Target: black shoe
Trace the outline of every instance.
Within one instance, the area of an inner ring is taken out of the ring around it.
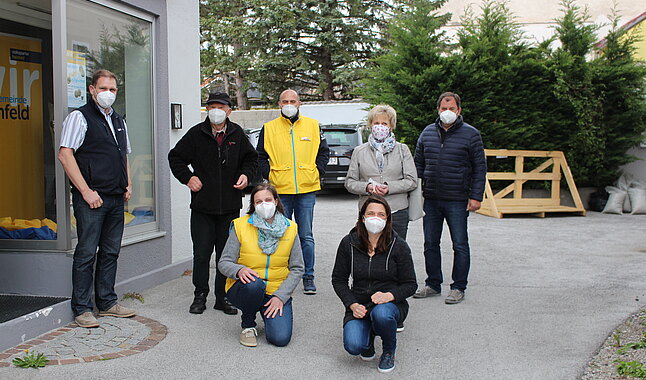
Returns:
[[[395,356],[394,352],[384,352],[380,358],[380,362],[378,366],[378,371],[383,373],[387,373],[392,371],[395,367]]]
[[[374,344],[373,344],[365,351],[361,353],[360,354],[360,358],[365,361],[369,361],[375,358],[375,353]]]
[[[399,333],[399,332],[403,332],[405,330],[404,323],[402,322],[398,322],[396,331]]]
[[[314,282],[314,278],[310,276],[306,277],[303,277],[303,284],[304,294],[312,295],[316,294],[317,290],[315,285]]]
[[[193,302],[189,308],[189,312],[193,314],[202,314],[206,308],[206,295],[196,295]]]
[[[225,299],[221,302],[216,301],[214,308],[216,310],[220,310],[229,315],[235,315],[238,313],[238,309],[233,306],[227,299]]]

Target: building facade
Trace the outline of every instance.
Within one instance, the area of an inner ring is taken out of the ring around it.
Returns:
[[[142,290],[179,276],[191,266],[191,247],[184,244],[188,235],[188,190],[171,178],[166,156],[169,150],[189,127],[200,120],[199,58],[199,2],[160,0],[27,0],[17,1],[0,0],[0,208],[0,294],[70,297],[71,291],[71,271],[73,251],[76,244],[75,222],[71,208],[70,187],[57,156],[63,119],[72,111],[87,102],[89,78],[98,67],[117,73],[119,90],[114,107],[126,120],[132,151],[129,158],[133,188],[132,198],[126,205],[124,238],[118,266],[117,289],[119,293]]]

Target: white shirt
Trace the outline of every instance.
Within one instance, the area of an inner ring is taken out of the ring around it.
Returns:
[[[64,120],[60,143],[59,147],[63,147],[70,148],[76,151],[83,143],[88,126],[85,118],[79,110],[75,110],[68,115]],[[97,106],[104,117],[105,118],[116,141],[116,136],[113,124],[112,123],[111,116],[114,111],[110,107],[110,112],[106,115],[103,109],[101,109]],[[128,136],[126,123],[124,119],[124,126],[126,130],[127,153],[130,154],[131,150],[130,142]]]

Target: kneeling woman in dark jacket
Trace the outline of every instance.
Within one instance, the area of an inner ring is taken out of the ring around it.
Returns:
[[[393,230],[391,210],[386,200],[378,195],[370,195],[361,208],[356,226],[342,240],[338,248],[332,279],[334,290],[346,308],[343,331],[344,347],[352,355],[360,354],[362,359],[369,360],[374,359],[374,336],[382,337],[383,351],[378,368],[379,372],[389,372],[394,369],[397,324],[405,319],[408,311],[407,298],[413,295],[417,287],[415,272],[410,250],[405,240],[396,235]]]

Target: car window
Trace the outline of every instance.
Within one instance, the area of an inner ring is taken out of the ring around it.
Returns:
[[[357,131],[353,130],[344,129],[342,130],[322,130],[325,136],[328,144],[328,146],[349,146],[353,147],[359,144],[359,135]]]

